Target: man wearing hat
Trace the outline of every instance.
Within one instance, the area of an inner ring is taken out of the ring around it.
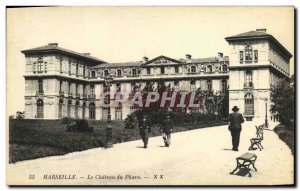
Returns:
[[[144,144],[144,148],[147,148],[149,136],[149,132],[150,134],[151,132],[152,123],[149,117],[145,114],[143,114],[142,119],[139,124],[140,132],[140,134],[142,138]]]
[[[239,109],[237,106],[235,106],[232,108],[233,114],[232,112],[229,116],[229,121],[230,123],[228,128],[231,133],[232,139],[232,146],[233,146],[232,150],[237,151],[238,151],[239,141],[240,141],[241,123],[245,122],[244,121],[244,119],[241,113],[238,113]]]

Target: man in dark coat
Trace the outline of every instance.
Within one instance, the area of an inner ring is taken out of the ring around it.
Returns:
[[[168,114],[163,122],[161,129],[162,134],[164,142],[166,147],[170,147],[169,146],[171,143],[171,133],[173,129],[173,123],[170,118],[170,114],[169,116]]]
[[[140,130],[140,134],[142,138],[144,144],[144,148],[147,148],[148,143],[149,133],[151,133],[152,122],[151,122],[150,118],[146,115],[145,114],[142,116],[142,120],[140,122],[139,126]]]
[[[244,119],[241,113],[238,113],[239,109],[237,106],[235,106],[232,108],[233,114],[232,112],[229,116],[229,120],[230,124],[228,128],[231,133],[232,139],[232,146],[233,146],[232,150],[237,151],[238,151],[239,141],[240,141],[241,123],[245,122],[244,121]]]

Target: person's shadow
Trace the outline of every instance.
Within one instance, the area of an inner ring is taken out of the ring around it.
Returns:
[[[221,150],[230,151],[234,151],[232,149],[228,149],[226,148]]]

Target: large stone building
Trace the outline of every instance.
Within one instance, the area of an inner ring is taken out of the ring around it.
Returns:
[[[109,63],[91,56],[87,53],[79,53],[58,47],[58,43],[53,43],[37,48],[21,51],[25,54],[26,60],[25,87],[25,118],[36,119],[58,119],[64,117],[84,118],[97,120],[106,119],[108,108],[101,105],[100,99],[105,90],[105,77],[110,74],[114,74],[111,89],[111,100],[114,101],[116,92],[126,92],[130,94],[144,88],[149,81],[156,88],[160,80],[177,91],[193,91],[197,89],[206,90],[213,90],[221,94],[226,92],[229,86],[230,108],[236,104],[248,119],[264,117],[265,111],[265,103],[270,106],[270,90],[280,78],[289,78],[289,61],[292,55],[271,35],[267,34],[265,30],[257,30],[225,38],[229,43],[231,49],[229,58],[220,53],[215,57],[197,59],[188,54],[182,59],[176,59],[161,55],[152,59],[144,57],[141,61],[118,63]],[[123,119],[138,108],[125,105],[111,105],[112,120]]]

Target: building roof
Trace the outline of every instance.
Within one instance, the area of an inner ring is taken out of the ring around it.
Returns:
[[[233,36],[226,37],[225,40],[229,42],[245,40],[254,39],[264,39],[268,40],[272,42],[276,45],[290,58],[292,57],[292,55],[278,40],[271,35],[267,33],[266,34],[266,29],[258,29],[255,31],[251,31],[243,33],[238,34]]]
[[[90,60],[90,61],[98,63],[106,63],[106,62],[102,60],[95,57],[91,56],[87,53],[80,53],[70,50],[59,47],[57,43],[49,43],[48,45],[35,48],[25,50],[21,51],[22,53],[26,55],[27,54],[37,53],[46,52],[60,52],[65,54],[70,55],[84,59]]]
[[[152,62],[160,58],[166,58],[175,62],[183,64],[188,63],[186,64],[195,63],[203,63],[216,62],[225,61],[229,61],[229,57],[227,56],[221,58],[223,59],[221,59],[217,57],[202,58],[194,59],[175,59],[164,56],[158,56],[144,63],[145,62],[139,61],[126,62],[116,63],[106,63],[95,66],[94,68],[98,68],[119,67],[132,67],[147,66],[147,64]]]
[[[100,68],[115,67],[127,67],[134,66],[132,67],[137,66],[141,66],[142,62],[140,61],[131,61],[133,62],[129,62],[115,63],[106,63],[95,66],[94,68]]]
[[[180,59],[183,60],[188,63],[201,63],[216,62],[225,61],[229,61],[229,57],[227,56],[223,57],[220,57],[223,59],[221,59],[218,57],[214,57],[202,58],[190,59],[190,61],[187,59]]]
[[[238,38],[249,37],[263,37],[272,36],[272,35],[265,33],[267,32],[255,31],[248,31],[250,32],[246,32],[238,34],[233,36],[228,37],[224,38],[227,39],[225,40]]]

